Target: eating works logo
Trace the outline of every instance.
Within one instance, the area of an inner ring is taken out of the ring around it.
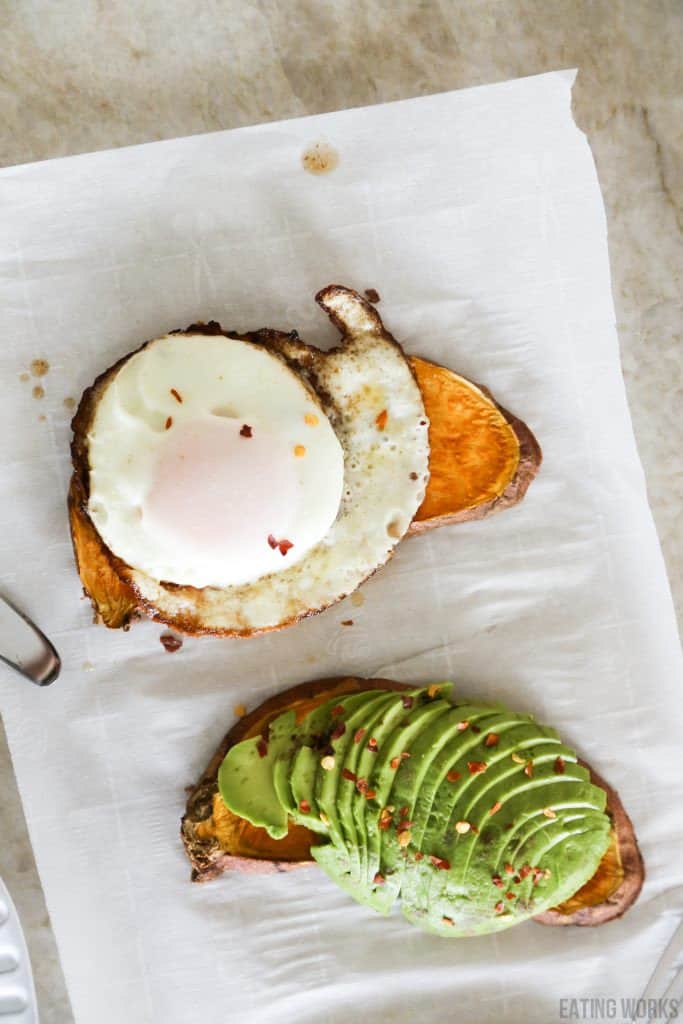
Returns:
[[[662,998],[658,999],[648,999],[608,998],[561,998],[559,1002],[559,1021],[616,1021],[625,1024],[636,1022],[683,1020],[679,1012],[681,1008],[681,1001],[677,999]]]

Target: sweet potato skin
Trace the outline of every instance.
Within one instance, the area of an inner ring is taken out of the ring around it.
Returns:
[[[368,689],[407,690],[410,685],[390,680],[349,677],[335,677],[306,682],[277,694],[235,723],[219,746],[198,783],[188,798],[186,812],[181,821],[181,837],[192,866],[192,882],[210,881],[228,870],[259,874],[285,872],[313,864],[303,844],[301,856],[291,860],[277,857],[277,847],[288,840],[270,840],[264,830],[249,826],[250,831],[262,834],[264,844],[274,851],[272,855],[246,856],[221,849],[217,841],[197,834],[197,826],[212,815],[214,798],[217,793],[217,776],[220,765],[229,749],[246,738],[259,734],[269,722],[287,709],[294,708],[301,717],[322,700]],[[622,916],[637,899],[644,880],[644,868],[633,826],[616,791],[588,765],[581,761],[590,772],[592,781],[607,793],[607,812],[612,816],[614,842],[623,873],[616,889],[608,891],[600,903],[574,906],[590,888],[592,880],[564,905],[547,911],[533,918],[537,923],[556,926],[568,925],[595,926]],[[596,880],[610,855],[609,849],[594,877]],[[312,833],[308,833],[308,848],[314,840]],[[297,827],[300,834],[308,831]]]

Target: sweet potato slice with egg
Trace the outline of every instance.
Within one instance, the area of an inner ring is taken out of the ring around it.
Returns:
[[[235,723],[215,753],[200,780],[190,794],[181,824],[181,837],[192,866],[192,881],[206,882],[229,870],[256,873],[282,872],[313,864],[309,848],[320,839],[305,827],[292,825],[283,840],[272,840],[264,829],[252,825],[229,810],[218,793],[217,776],[220,765],[229,749],[244,739],[261,734],[272,721],[285,710],[294,709],[299,719],[328,699],[367,689],[406,690],[408,685],[388,680],[343,677],[304,683],[277,694]],[[599,925],[620,916],[635,902],[643,883],[644,869],[633,826],[615,790],[587,765],[594,783],[607,793],[607,811],[613,820],[612,840],[595,874],[569,901],[534,918],[539,923],[553,925]]]
[[[528,427],[497,404],[486,389],[474,384],[450,370],[414,356],[408,360],[420,391],[429,423],[429,477],[424,498],[408,530],[408,534],[420,533],[432,528],[480,518],[520,502],[541,463],[541,450]],[[249,635],[295,623],[303,615],[300,611],[272,625],[207,626],[202,617],[202,591],[169,583],[160,584],[162,590],[176,590],[188,600],[181,603],[191,609],[171,616],[138,590],[131,570],[106,546],[88,515],[89,478],[88,437],[98,403],[107,385],[132,353],[103,373],[84,393],[73,421],[72,459],[74,471],[69,494],[69,512],[72,537],[80,578],[94,606],[96,620],[112,628],[126,628],[138,614],[145,614],[189,635]],[[376,331],[401,350],[383,326],[374,308],[352,290],[330,285],[316,296],[345,337],[360,329]],[[246,335],[231,334],[213,322],[207,325],[196,324],[187,330],[193,333],[224,334],[271,348],[288,362],[294,345],[300,365],[324,361],[325,353],[303,343],[296,335],[265,329]],[[343,316],[334,300],[342,298]],[[325,605],[304,610],[308,615]]]

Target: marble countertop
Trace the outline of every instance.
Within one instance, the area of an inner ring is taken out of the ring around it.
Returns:
[[[0,6],[0,125],[0,166],[425,94],[570,67],[580,68],[574,92],[574,117],[588,136],[596,160],[607,212],[612,277],[624,373],[636,435],[679,617],[683,623],[683,558],[679,525],[683,494],[682,458],[683,346],[681,339],[683,88],[680,67],[683,13],[679,0],[374,0],[148,0],[138,5],[119,0],[63,0],[58,4],[27,0]],[[19,908],[34,964],[43,1024],[69,1024],[72,1018],[4,738],[0,728],[0,836],[0,870]]]

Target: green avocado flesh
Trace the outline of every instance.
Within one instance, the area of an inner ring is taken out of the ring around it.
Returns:
[[[276,718],[264,736],[245,740],[229,750],[218,772],[219,793],[229,809],[277,839],[284,837],[291,821],[317,832],[321,840],[310,852],[329,877],[357,901],[387,915],[399,897],[404,916],[424,930],[448,937],[486,934],[508,928],[565,901],[593,876],[609,844],[610,827],[605,792],[591,783],[575,752],[562,744],[556,732],[535,722],[532,716],[507,711],[502,707],[452,701],[450,682],[401,692],[374,690],[342,696],[319,706],[298,724],[291,710]]]

